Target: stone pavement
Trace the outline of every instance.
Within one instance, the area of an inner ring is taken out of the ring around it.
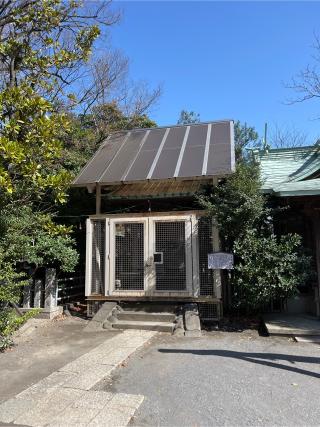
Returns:
[[[320,336],[320,322],[318,318],[309,315],[280,313],[273,313],[271,314],[266,314],[264,317],[265,325],[269,334],[269,335],[288,336],[309,336],[307,335],[316,336]]]
[[[144,396],[89,390],[96,384],[108,375],[137,349],[147,342],[157,332],[147,331],[128,330],[104,342],[92,350],[61,368],[0,405],[0,423],[11,423],[35,427],[46,426],[52,427],[77,425],[79,427],[105,426],[110,427],[126,426],[143,400]]]

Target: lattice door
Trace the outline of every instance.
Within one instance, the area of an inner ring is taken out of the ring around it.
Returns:
[[[186,242],[185,221],[155,221],[154,237],[155,241],[154,246],[155,248],[154,259],[156,278],[156,291],[182,291],[186,290],[187,275],[186,270]]]
[[[145,224],[136,222],[119,222],[114,224],[114,234],[115,256],[114,263],[115,261],[114,290],[117,291],[144,291],[145,261],[145,235]]]

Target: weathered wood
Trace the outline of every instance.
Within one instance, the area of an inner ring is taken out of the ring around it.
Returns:
[[[216,298],[209,296],[189,297],[169,296],[171,297],[161,296],[113,296],[95,295],[91,295],[86,298],[87,301],[120,301],[127,302],[125,301],[136,302],[171,302],[169,301],[176,302],[195,302],[199,303],[203,302],[210,303],[219,303],[222,301],[218,298]]]
[[[96,215],[99,215],[101,212],[101,186],[98,184],[96,184]]]

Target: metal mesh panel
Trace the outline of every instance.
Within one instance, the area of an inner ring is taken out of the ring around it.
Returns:
[[[206,321],[210,321],[219,320],[220,315],[219,314],[219,303],[199,303],[199,312],[201,320]]]
[[[200,290],[200,296],[215,296],[214,287],[214,283],[213,270],[208,269],[208,253],[213,253],[212,234],[212,222],[210,218],[200,217],[198,223],[199,254],[199,268]]]
[[[90,301],[88,302],[87,303],[87,317],[94,317],[94,316],[98,311],[101,307],[103,303],[95,301]]]
[[[186,289],[186,255],[185,251],[186,247],[185,236],[185,221],[165,222],[159,222],[161,221],[155,223],[155,249],[156,253],[162,253],[162,263],[156,263],[156,289],[162,291],[182,291]]]
[[[115,225],[115,289],[120,290],[144,290],[144,223],[119,223]]]
[[[91,294],[100,294],[104,295],[105,283],[104,284],[105,278],[105,220],[92,220],[92,262],[91,285]]]

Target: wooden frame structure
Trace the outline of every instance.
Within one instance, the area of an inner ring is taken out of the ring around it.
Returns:
[[[221,302],[221,283],[219,271],[214,273],[213,292],[211,296],[201,296],[199,273],[199,247],[200,243],[197,228],[199,218],[203,217],[203,211],[194,211],[142,213],[138,214],[117,214],[113,215],[101,214],[92,215],[87,220],[86,270],[86,296],[91,300],[182,300],[199,300],[207,302]],[[184,290],[157,290],[155,283],[156,273],[153,258],[155,251],[155,223],[163,223],[168,222],[172,224],[176,222],[184,222],[185,238],[185,257],[186,263],[185,267],[186,285]],[[116,226],[120,224],[135,224],[143,224],[144,230],[144,262],[145,266],[143,290],[116,289],[115,268],[115,234]],[[99,221],[104,224],[105,231],[103,256],[98,255],[99,267],[103,273],[103,286],[104,292],[98,294],[92,292],[92,285],[93,275],[92,268],[93,258],[93,225],[94,221]],[[212,233],[214,237],[212,242],[214,250],[219,250],[219,243],[218,232],[214,224]]]

